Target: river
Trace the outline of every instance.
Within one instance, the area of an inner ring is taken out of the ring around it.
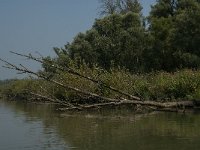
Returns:
[[[193,112],[184,114],[174,113],[153,113],[142,115],[137,115],[130,111],[122,110],[111,110],[107,111],[62,113],[56,112],[54,106],[30,103],[28,104],[16,102],[10,102],[0,101],[0,150],[74,150],[72,149],[81,150],[179,150],[177,149],[186,150],[200,150],[200,112]]]

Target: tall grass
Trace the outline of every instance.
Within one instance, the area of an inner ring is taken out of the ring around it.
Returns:
[[[98,68],[90,68],[86,66],[81,66],[76,70],[80,73],[86,76],[88,76],[101,81],[120,90],[124,91],[130,94],[135,95],[140,97],[144,100],[164,101],[185,100],[200,99],[200,71],[188,70],[183,70],[172,73],[162,72],[154,72],[147,74],[130,74],[127,70],[123,69],[114,69],[110,71],[105,71]],[[6,86],[0,88],[3,95],[19,95],[28,90],[38,93],[57,98],[61,100],[74,101],[84,99],[84,95],[78,94],[72,91],[63,88],[51,83],[47,82],[43,80],[36,80],[25,79],[21,80],[17,80],[12,82]],[[80,89],[91,92],[96,93],[103,96],[114,98],[119,98],[123,96],[104,87],[100,84],[96,84],[92,82],[82,78],[66,73],[62,72],[61,74],[53,77],[56,80],[64,84],[79,88]]]

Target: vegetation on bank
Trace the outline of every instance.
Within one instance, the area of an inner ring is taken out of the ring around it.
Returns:
[[[42,71],[34,72],[22,65],[17,66],[3,60],[9,69],[15,69],[22,73],[27,73],[36,76],[36,78],[29,78],[21,80],[15,80],[1,86],[1,94],[8,98],[31,100],[38,100],[42,101],[46,100],[72,108],[81,108],[84,104],[84,107],[92,104],[96,106],[121,104],[125,102],[129,104],[145,104],[140,101],[146,101],[147,105],[162,107],[172,105],[172,103],[163,105],[155,102],[165,102],[189,100],[198,100],[200,97],[200,48],[199,44],[200,38],[200,0],[159,0],[152,8],[149,16],[145,18],[141,12],[142,8],[138,0],[101,0],[103,17],[95,20],[93,27],[84,33],[79,33],[71,43],[67,43],[63,48],[53,48],[56,54],[55,58],[48,57],[42,58],[37,58],[31,55],[27,55],[15,53],[14,54],[31,59],[42,64]],[[128,100],[137,100],[135,101],[126,101]]]
[[[185,70],[179,71],[172,73],[162,72],[158,72],[146,74],[132,74],[124,70],[117,70],[115,69],[110,72],[105,71],[100,73],[99,74],[99,70],[94,68],[92,69],[88,67],[84,66],[79,69],[79,73],[86,74],[115,88],[128,93],[142,98],[142,100],[149,100],[167,102],[177,100],[200,100],[200,71],[189,70]],[[87,102],[88,98],[83,94],[75,92],[71,90],[67,90],[64,88],[44,80],[38,80],[24,79],[22,80],[15,80],[10,83],[6,85],[1,86],[1,93],[8,98],[21,99],[27,99],[28,96],[30,101],[34,96],[29,94],[30,92],[39,93],[37,94],[45,95],[54,99],[58,99],[64,101],[72,103],[83,103]],[[117,99],[121,99],[122,95],[106,88],[98,84],[92,83],[92,82],[67,73],[63,73],[62,75],[57,76],[52,78],[60,79],[60,82],[74,87],[78,87],[83,90],[98,94],[102,96]],[[91,98],[89,103],[92,102]]]

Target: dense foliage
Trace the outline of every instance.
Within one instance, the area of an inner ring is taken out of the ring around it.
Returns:
[[[151,33],[153,40],[151,52],[149,57],[151,62],[149,65],[149,67],[159,70],[165,70],[170,71],[175,69],[188,68],[199,68],[200,61],[199,54],[200,49],[199,45],[200,37],[199,38],[200,30],[200,3],[196,0],[159,0],[155,6],[153,6],[149,17],[149,27],[148,31]]]
[[[102,81],[120,90],[125,91],[130,94],[135,95],[140,97],[144,100],[150,100],[166,102],[166,101],[183,100],[200,100],[200,71],[184,70],[172,73],[162,72],[153,73],[147,74],[132,74],[125,70],[121,70],[112,69],[112,71],[100,73],[100,70],[94,68],[92,69],[86,66],[82,66],[77,70],[82,74],[86,74],[89,76]],[[34,100],[33,96],[28,94],[31,92],[36,93],[50,97],[54,99],[58,99],[66,102],[75,103],[93,103],[93,99],[89,99],[80,93],[78,94],[71,90],[67,90],[54,84],[48,82],[43,80],[35,80],[26,79],[22,80],[16,80],[6,86],[1,87],[1,93],[5,96],[10,99],[17,99],[24,100],[22,99]],[[104,87],[99,84],[95,84],[89,81],[67,73],[63,73],[62,75],[58,75],[61,83],[76,87],[84,90],[99,94],[102,96],[119,99],[122,96],[118,93],[114,92]]]
[[[112,67],[124,67],[132,72],[146,72],[158,70],[173,71],[178,69],[189,68],[197,69],[200,65],[200,48],[199,44],[200,40],[200,2],[197,0],[158,0],[156,4],[152,8],[149,16],[145,20],[141,12],[141,8],[142,8],[137,0],[125,0],[119,4],[124,4],[124,6],[117,5],[119,1],[111,0],[103,0],[102,3],[107,15],[100,19],[96,19],[92,28],[85,33],[79,33],[71,43],[66,44],[64,49],[55,48],[62,53],[62,57],[57,59],[63,59],[63,55],[67,55],[78,63],[86,63],[91,66],[95,64],[103,68],[108,70]],[[112,3],[114,11],[110,12],[108,9]]]

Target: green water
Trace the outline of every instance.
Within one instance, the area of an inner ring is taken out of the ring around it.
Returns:
[[[143,115],[136,115],[132,112],[128,111],[118,111],[112,110],[104,112],[64,113],[58,113],[53,106],[47,105],[28,104],[12,102],[0,102],[0,150],[74,150],[72,149],[81,150],[180,150],[200,150],[200,113],[194,112],[185,114],[167,113],[154,113]]]

